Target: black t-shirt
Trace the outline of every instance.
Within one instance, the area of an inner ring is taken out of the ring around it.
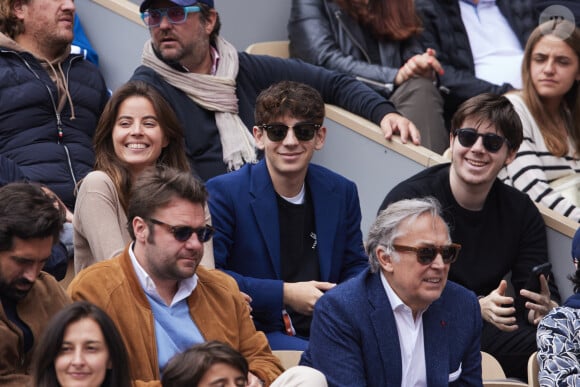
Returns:
[[[276,194],[279,214],[280,239],[281,273],[283,282],[296,282],[316,280],[320,280],[320,273],[313,205],[308,189],[306,189],[304,204],[293,204]],[[286,309],[290,316],[297,335],[308,338],[312,317],[300,314],[287,307]]]

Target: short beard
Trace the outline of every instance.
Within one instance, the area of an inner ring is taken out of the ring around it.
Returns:
[[[2,298],[8,299],[14,301],[19,301],[25,298],[28,294],[32,287],[27,290],[20,290],[16,289],[15,285],[19,283],[26,284],[31,284],[28,280],[21,278],[9,284],[5,283],[4,281],[0,281],[0,293],[2,296]]]

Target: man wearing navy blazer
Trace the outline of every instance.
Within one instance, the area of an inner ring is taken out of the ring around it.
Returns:
[[[257,164],[247,165],[237,171],[208,180],[209,206],[216,233],[214,237],[214,255],[217,268],[224,270],[236,279],[242,292],[247,293],[251,299],[252,314],[256,327],[266,333],[272,349],[292,349],[303,350],[307,347],[312,312],[319,297],[337,284],[356,275],[368,266],[360,228],[361,214],[357,190],[354,183],[327,169],[309,163],[313,154],[324,146],[326,128],[322,125],[324,118],[324,103],[318,92],[309,86],[295,82],[283,81],[268,88],[259,95],[256,103],[254,135],[257,146],[264,154],[264,159]]]
[[[329,291],[317,303],[311,328],[309,347],[302,356],[301,364],[313,367],[324,373],[330,386],[482,386],[480,339],[482,326],[479,304],[474,293],[447,279],[450,265],[457,257],[461,246],[451,243],[448,226],[441,217],[440,204],[433,198],[396,201],[380,213],[370,230],[366,246],[371,267],[352,280]]]

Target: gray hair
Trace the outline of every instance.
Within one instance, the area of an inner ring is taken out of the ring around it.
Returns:
[[[425,213],[430,213],[433,218],[438,217],[442,218],[442,211],[441,206],[437,199],[429,196],[424,198],[401,200],[390,204],[385,210],[381,211],[370,228],[366,243],[366,250],[372,272],[377,272],[380,266],[376,252],[377,247],[384,246],[389,250],[388,253],[392,255],[392,245],[395,239],[401,235],[399,228],[402,223],[408,220],[414,221],[416,218]],[[449,234],[449,226],[445,223],[447,230],[447,234]]]

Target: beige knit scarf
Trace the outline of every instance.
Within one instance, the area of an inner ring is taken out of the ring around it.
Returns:
[[[145,44],[142,56],[142,63],[155,71],[169,84],[183,91],[197,104],[210,111],[214,111],[216,123],[220,136],[223,153],[223,160],[229,170],[236,170],[246,163],[256,163],[255,145],[253,136],[238,115],[238,100],[236,94],[236,79],[239,67],[238,53],[234,46],[222,38],[218,36],[216,48],[220,55],[219,65],[215,76],[213,75],[180,72],[167,65],[155,55],[150,39]]]

